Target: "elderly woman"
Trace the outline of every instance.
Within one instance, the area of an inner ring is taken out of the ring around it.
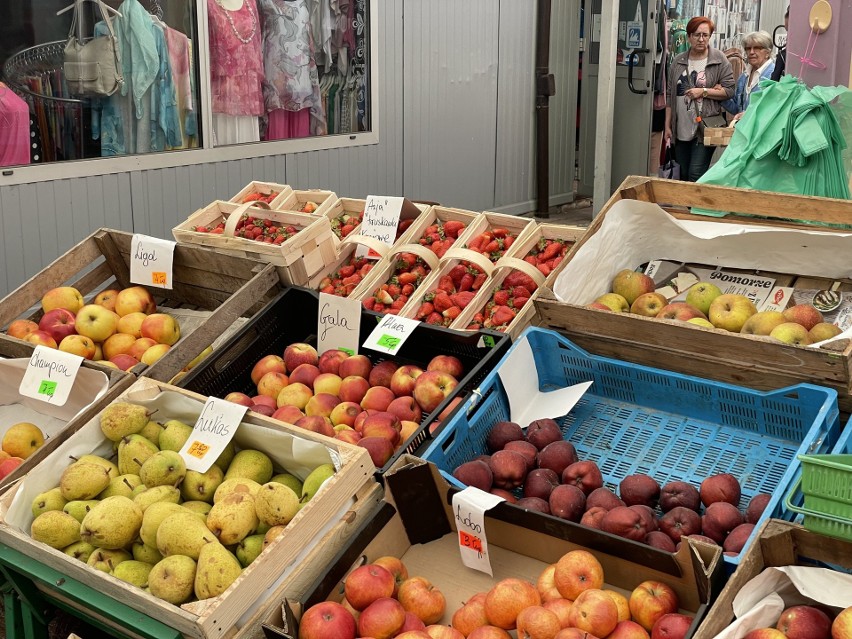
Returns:
[[[730,113],[735,115],[735,120],[739,120],[749,103],[751,93],[760,90],[759,84],[762,79],[771,79],[775,66],[770,56],[773,44],[771,36],[766,31],[758,31],[747,34],[743,39],[743,47],[745,51],[747,64],[743,72],[738,79],[734,95],[731,99],[722,102],[723,108]]]
[[[722,52],[710,46],[709,40],[714,30],[714,23],[707,17],[700,16],[690,19],[686,28],[690,48],[673,59],[668,80],[668,92],[666,112],[665,140],[667,145],[674,143],[676,161],[681,165],[681,177],[693,182],[699,179],[709,167],[715,147],[705,147],[703,143],[703,127],[699,126],[701,119],[721,114],[721,101],[733,97],[735,82],[730,62]]]

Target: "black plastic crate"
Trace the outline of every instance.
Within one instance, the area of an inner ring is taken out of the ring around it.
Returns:
[[[250,376],[253,367],[260,358],[268,354],[282,354],[287,345],[296,342],[305,342],[315,346],[319,297],[316,291],[292,286],[284,290],[225,343],[177,382],[178,386],[208,396],[223,397],[230,392],[242,392],[252,396],[256,392]],[[461,361],[466,372],[456,389],[432,413],[425,415],[418,430],[396,450],[395,454],[378,473],[384,473],[402,453],[418,451],[431,437],[427,427],[456,396],[466,398],[483,381],[507,352],[512,342],[507,335],[494,331],[462,332],[421,324],[406,341],[393,359],[400,364],[415,364],[424,368],[433,357],[440,354],[455,356]],[[359,344],[366,340],[383,314],[362,310]],[[364,348],[363,352],[375,364],[389,357],[382,353]],[[449,422],[451,415],[443,421]]]

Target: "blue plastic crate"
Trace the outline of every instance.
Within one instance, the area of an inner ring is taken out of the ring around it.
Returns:
[[[758,391],[589,354],[554,331],[530,327],[481,384],[478,391],[462,405],[448,425],[419,455],[437,466],[450,483],[461,486],[450,474],[458,465],[486,451],[486,434],[495,422],[509,419],[509,404],[498,371],[524,336],[529,340],[539,377],[540,390],[544,392],[591,380],[593,386],[567,415],[557,418],[566,439],[576,446],[578,458],[595,460],[601,470],[606,486],[615,490],[621,479],[630,474],[643,473],[654,477],[661,485],[676,479],[698,486],[706,476],[727,471],[739,478],[742,488],[741,510],[753,496],[764,491],[773,496],[757,527],[768,517],[793,519],[783,504],[784,494],[801,473],[796,454],[830,451],[839,438],[840,424],[836,390],[804,383],[775,391]],[[724,556],[731,569],[739,562],[739,557]]]

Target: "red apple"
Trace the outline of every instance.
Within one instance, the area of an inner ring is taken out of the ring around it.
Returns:
[[[400,584],[397,598],[407,612],[412,612],[425,624],[435,624],[443,617],[446,606],[445,596],[428,580],[423,577],[412,577]]]
[[[574,602],[569,615],[570,626],[580,629],[598,637],[606,637],[614,630],[619,621],[618,616],[618,610],[615,602],[605,591],[598,589],[589,589],[582,592]]]
[[[157,343],[171,346],[178,342],[181,336],[179,323],[173,316],[163,313],[151,313],[143,321],[140,327],[141,336],[155,340]],[[116,326],[118,321],[118,316],[114,314],[116,318]]]
[[[277,407],[276,400],[272,397],[264,395],[256,395],[251,398],[252,404],[255,405],[264,405],[269,407],[273,409],[273,412]]]
[[[676,613],[679,607],[678,597],[672,588],[663,582],[648,580],[639,584],[631,593],[629,600],[629,606],[632,618],[650,633],[657,620],[665,614]]]
[[[324,351],[318,359],[317,365],[321,373],[331,373],[339,376],[339,366],[341,362],[349,356],[345,351],[335,349]]]
[[[435,371],[447,373],[457,379],[461,379],[464,371],[463,365],[459,359],[451,355],[436,355],[427,365],[426,371]]]
[[[452,394],[458,384],[457,379],[448,374],[435,371],[426,371],[417,378],[413,393],[415,399],[425,413],[430,413],[436,409],[445,398]]]
[[[558,424],[555,420],[548,418],[535,420],[528,425],[526,432],[526,437],[529,442],[535,445],[538,450],[543,450],[549,443],[560,441],[563,439],[561,430]]]
[[[7,334],[12,337],[23,340],[29,334],[39,329],[38,324],[34,321],[22,319],[17,319],[10,323],[7,330]]]
[[[19,466],[24,462],[23,458],[14,456],[13,457],[9,457],[0,461],[0,479],[4,478],[15,470]]]
[[[619,497],[629,506],[636,504],[642,504],[654,508],[657,504],[661,490],[659,485],[654,479],[647,475],[641,474],[634,474],[626,477],[619,483]]]
[[[272,417],[277,420],[285,422],[290,424],[294,424],[305,415],[301,410],[291,405],[285,405],[280,407],[273,413]]]
[[[601,519],[601,530],[619,536],[636,541],[643,541],[648,531],[645,527],[645,522],[642,515],[629,507],[623,507],[619,506],[608,511]]]
[[[565,554],[557,561],[554,576],[555,585],[562,597],[574,601],[585,590],[602,588],[604,581],[603,567],[595,556],[591,552],[584,550],[573,550]]]
[[[397,416],[400,420],[411,421],[419,423],[422,418],[422,411],[419,406],[413,398],[409,396],[401,396],[393,400],[387,407],[387,411]]]
[[[57,348],[57,343],[50,334],[45,331],[39,330],[35,330],[26,335],[23,339],[27,342],[36,345],[41,345],[53,348]]]
[[[606,510],[610,510],[617,506],[625,506],[627,505],[608,488],[604,487],[600,487],[593,490],[588,496],[586,502],[586,506],[587,510],[596,507],[601,507]]]
[[[693,620],[692,616],[674,613],[670,613],[662,616],[655,622],[651,632],[651,639],[685,639]]]
[[[452,614],[451,627],[459,632],[467,638],[476,628],[488,625],[488,620],[485,609],[485,605],[486,593],[480,592],[471,597],[459,608]]]
[[[374,560],[372,564],[386,568],[394,577],[395,581],[395,588],[392,596],[396,598],[399,586],[410,577],[407,569],[401,559],[391,555],[385,555]]]
[[[382,386],[377,386],[369,388],[360,403],[363,409],[373,409],[379,411],[386,411],[395,398],[392,390]]]
[[[405,637],[407,633],[411,639],[426,637],[430,636],[425,633],[425,625],[419,617],[412,612],[406,611],[405,620],[401,629],[396,637]]]
[[[577,486],[585,495],[589,495],[595,490],[600,489],[603,485],[603,478],[599,468],[595,462],[588,460],[574,462],[566,467],[561,474],[561,479],[563,484],[569,484]],[[550,444],[545,450],[554,445]]]
[[[536,467],[538,455],[538,451],[534,445],[524,440],[520,440],[516,441],[510,441],[501,449],[519,453],[526,459],[528,472],[533,471]]]
[[[646,630],[639,624],[631,620],[623,620],[618,623],[613,631],[606,639],[648,639],[651,637]]]
[[[342,379],[339,388],[338,395],[343,402],[352,402],[360,404],[367,392],[371,388],[368,381],[363,377],[352,375]]]
[[[254,402],[253,402],[252,398],[244,393],[234,391],[236,392],[231,392],[224,396],[224,400],[234,403],[249,407],[251,407]]]
[[[397,397],[404,396],[412,396],[413,394],[417,378],[424,372],[419,366],[409,364],[399,367],[393,374],[391,378],[389,387]]]
[[[548,501],[551,514],[560,518],[575,522],[579,522],[583,514],[585,506],[585,496],[581,489],[575,485],[569,484],[563,484],[554,487],[549,496]]]
[[[695,318],[700,318],[707,319],[705,315],[698,309],[684,302],[672,302],[663,307],[655,318],[662,319],[685,321]]]
[[[659,502],[660,508],[665,512],[679,506],[688,508],[697,512],[701,505],[699,493],[697,489],[689,483],[681,481],[672,481],[665,484],[662,488],[660,493]]]
[[[292,372],[300,365],[305,363],[314,365],[318,365],[318,355],[314,347],[305,343],[292,343],[286,347],[283,354],[283,358],[287,371]]]
[[[375,467],[381,469],[390,459],[393,455],[394,451],[394,447],[392,443],[384,437],[362,437],[357,443],[357,445],[367,450]]]
[[[488,463],[480,460],[473,460],[464,463],[457,467],[453,472],[453,477],[463,484],[469,486],[473,486],[487,492],[492,488],[493,482],[493,474]]]
[[[277,355],[272,354],[262,357],[254,366],[250,374],[252,382],[257,385],[262,377],[267,373],[271,372],[286,373],[286,366],[283,359]]]
[[[550,468],[560,476],[567,467],[577,462],[577,454],[574,446],[570,442],[563,440],[548,443],[537,455],[537,466],[540,468]]]
[[[339,603],[328,601],[324,601],[310,607],[303,614],[299,624],[299,639],[354,639],[356,635],[356,625],[354,617]]]
[[[398,368],[398,364],[392,360],[384,360],[373,366],[368,379],[370,386],[383,386],[391,388],[391,380],[393,375]]]
[[[453,627],[437,624],[426,626],[426,632],[431,639],[465,639],[465,635],[464,635]]]
[[[257,390],[258,394],[267,396],[277,399],[281,391],[289,385],[289,380],[286,374],[273,371],[265,373],[257,383]]]
[[[119,354],[108,360],[116,365],[120,370],[127,371],[140,364],[140,361],[126,354]]]
[[[722,501],[738,507],[741,495],[741,488],[738,480],[732,475],[728,473],[721,473],[706,478],[702,483],[699,491],[701,500],[705,507],[713,503]]]
[[[525,441],[525,434],[521,426],[513,422],[501,421],[494,424],[490,429],[486,437],[486,444],[490,452],[501,450],[511,441]]]
[[[340,364],[338,375],[343,378],[352,375],[356,375],[368,380],[372,367],[372,363],[366,355],[352,355],[343,360]]]
[[[330,421],[327,417],[316,415],[302,417],[297,420],[294,425],[304,429],[334,438],[336,434]]]
[[[554,637],[558,633],[562,626],[559,618],[556,613],[542,606],[529,606],[519,613],[516,621],[518,636],[524,639],[534,639],[548,637]]]
[[[389,639],[397,635],[405,622],[405,610],[398,601],[389,597],[382,597],[374,601],[362,611],[358,621],[358,632],[360,637],[370,637],[374,639]]]
[[[700,533],[702,528],[701,519],[700,515],[693,510],[682,506],[678,506],[665,513],[659,520],[659,528],[676,543],[680,541],[682,537]]]
[[[780,631],[775,628],[759,628],[752,631],[745,635],[743,639],[786,639],[786,636]],[[839,634],[837,638],[832,637],[832,639],[843,639]]]
[[[519,578],[505,578],[496,583],[486,595],[485,604],[485,612],[490,624],[505,630],[515,629],[518,615],[524,608],[540,605],[541,601],[538,591],[532,583]]]
[[[347,601],[357,610],[362,611],[378,599],[392,596],[395,586],[395,580],[390,571],[381,566],[373,564],[367,564],[357,568],[351,572],[345,580],[344,591]]]
[[[75,314],[63,308],[56,308],[45,313],[40,320],[38,324],[38,329],[47,332],[58,344],[68,335],[76,334],[75,324],[76,318]]]
[[[783,611],[776,626],[788,639],[829,639],[831,635],[832,620],[821,610],[813,606],[800,605],[789,607]]]
[[[310,364],[301,364],[289,373],[289,378],[292,384],[294,382],[301,383],[313,389],[314,381],[320,373],[319,369],[316,365]]]

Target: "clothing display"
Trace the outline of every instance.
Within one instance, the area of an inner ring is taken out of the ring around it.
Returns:
[[[12,91],[4,84],[0,82],[0,166],[9,166],[30,163],[30,125],[29,108],[26,102]]]
[[[255,0],[243,0],[241,8],[234,10],[227,9],[217,0],[207,0],[212,102],[213,113],[237,116],[261,116],[264,112],[262,85],[264,75],[261,38],[260,20]]]

